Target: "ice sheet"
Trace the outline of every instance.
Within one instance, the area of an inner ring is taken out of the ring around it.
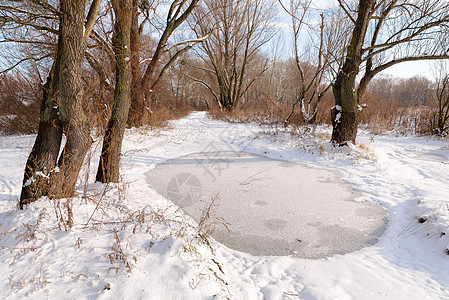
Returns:
[[[387,221],[386,213],[381,206],[370,201],[354,201],[362,195],[354,191],[351,186],[342,182],[339,171],[314,167],[243,152],[204,152],[187,155],[161,164],[146,174],[149,185],[179,206],[194,219],[199,222],[205,208],[211,203],[211,199],[218,195],[213,206],[214,215],[210,219],[215,229],[212,235],[216,240],[233,249],[256,255],[278,256],[287,255],[303,258],[320,258],[352,252],[375,243],[385,230]],[[228,229],[224,226],[222,221],[228,223]]]

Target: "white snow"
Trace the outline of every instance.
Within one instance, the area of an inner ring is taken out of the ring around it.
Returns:
[[[342,106],[338,105],[336,105],[332,108],[335,109],[338,111],[340,111],[336,114],[334,122],[337,123],[339,123],[341,118]]]
[[[330,128],[318,127],[306,134],[292,135],[279,128],[229,123],[210,120],[201,112],[171,123],[169,128],[152,130],[144,128],[126,130],[121,169],[123,180],[120,184],[108,186],[93,183],[100,145],[96,145],[81,174],[78,197],[73,198],[74,227],[68,231],[58,230],[58,212],[65,218],[66,200],[55,201],[43,198],[21,211],[17,209],[26,158],[32,146],[33,136],[0,137],[0,299],[59,299],[63,298],[96,299],[211,299],[215,298],[246,299],[449,299],[449,293],[449,174],[449,141],[434,138],[386,135],[376,136],[361,131],[358,137],[359,145],[334,149],[329,142]],[[278,159],[307,164],[316,168],[329,168],[342,172],[344,181],[351,185],[367,199],[381,205],[387,210],[389,221],[386,231],[376,244],[351,253],[318,259],[303,259],[287,256],[256,256],[230,249],[211,240],[212,251],[200,234],[200,228],[174,205],[147,185],[145,175],[158,164],[187,154],[214,151],[243,151]]]
[[[36,177],[37,176],[43,177],[49,179],[49,176],[44,173],[41,171],[37,171],[36,173]]]
[[[34,176],[30,176],[32,177],[28,178],[24,185],[24,187],[31,186],[29,185],[33,184],[36,180]]]
[[[338,123],[340,121],[341,117],[341,112],[337,113],[337,114],[335,118],[335,123]]]

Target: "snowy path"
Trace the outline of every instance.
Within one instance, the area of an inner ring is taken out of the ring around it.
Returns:
[[[258,257],[229,249],[219,244],[215,245],[215,255],[201,248],[202,259],[188,259],[179,254],[183,246],[182,242],[169,234],[163,241],[153,240],[157,243],[149,250],[151,237],[144,232],[135,234],[119,231],[125,252],[136,257],[131,274],[110,272],[111,265],[106,255],[114,242],[114,234],[101,227],[95,230],[82,230],[91,207],[76,199],[74,228],[69,233],[56,230],[40,233],[36,245],[38,250],[19,254],[1,249],[0,262],[0,299],[7,299],[46,299],[76,298],[83,299],[216,299],[212,296],[224,289],[220,295],[236,299],[400,299],[449,299],[449,257],[446,252],[449,242],[449,158],[448,142],[416,137],[374,136],[362,132],[357,140],[367,146],[348,149],[334,149],[327,142],[328,129],[319,128],[310,135],[294,136],[268,128],[209,120],[204,113],[195,113],[183,119],[173,122],[170,129],[149,131],[132,129],[127,131],[123,147],[122,174],[128,187],[120,204],[138,210],[147,205],[164,206],[169,202],[147,186],[144,174],[153,169],[156,165],[187,154],[208,151],[244,151],[270,157],[339,170],[343,173],[343,180],[364,194],[361,200],[375,201],[387,209],[389,217],[389,226],[379,242],[372,246],[352,253],[314,260],[285,257]],[[43,199],[22,213],[16,210],[26,156],[31,147],[32,137],[1,137],[0,143],[0,233],[15,229],[37,217],[43,208],[47,208],[49,221],[44,221],[45,226],[51,223],[51,206]],[[223,272],[217,271],[227,285],[218,285],[205,279],[197,283],[204,262],[218,262]],[[154,225],[152,235],[164,236],[168,229]],[[14,236],[0,236],[0,245],[14,240]],[[94,155],[91,166],[95,166],[98,155]],[[423,217],[428,221],[419,224],[418,219]],[[110,284],[111,289],[104,289],[105,284]],[[95,178],[93,169],[89,178]]]

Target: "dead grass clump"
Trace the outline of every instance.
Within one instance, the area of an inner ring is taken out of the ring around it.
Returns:
[[[390,99],[382,99],[372,93],[367,92],[365,96],[362,100],[365,108],[362,111],[360,115],[360,123],[365,124],[370,132],[373,134],[378,135],[385,133],[385,132],[393,130],[397,121],[398,115],[400,118],[399,108],[399,104],[395,102]]]
[[[376,157],[376,156],[372,150],[371,151],[370,147],[362,143],[357,143],[356,146],[359,150],[358,151],[358,157],[356,158],[361,159],[361,158],[365,159],[375,159]]]
[[[406,123],[399,125],[399,130],[404,128],[409,130],[405,133],[409,133],[421,135],[430,135],[434,133],[435,128],[437,128],[437,123],[436,110],[431,106],[422,106],[420,105],[407,109],[406,115],[410,116],[409,117]]]
[[[28,223],[22,223],[18,229],[14,230],[15,238],[17,240],[17,244],[11,248],[17,247],[20,243],[24,246],[31,242],[33,242],[38,239],[44,239],[42,238],[48,234],[41,227],[43,220],[48,220],[48,216],[45,207],[39,214],[37,218],[34,222]],[[29,247],[29,250],[35,250],[35,247]],[[16,249],[22,250],[27,248],[20,248],[20,247]]]
[[[330,141],[331,139],[331,132],[329,131],[318,131],[316,130],[312,132],[312,135],[322,141]]]
[[[72,229],[73,223],[73,200],[70,198],[66,199],[51,199],[52,202],[59,230],[69,231],[71,227]]]
[[[122,243],[119,237],[116,229],[113,229],[113,231],[115,242],[114,244],[111,248],[112,252],[108,253],[107,256],[111,264],[116,265],[110,269],[114,269],[118,274],[118,272],[121,268],[125,268],[128,273],[130,273],[132,268],[130,263],[128,259],[128,255],[124,252],[122,247]],[[137,262],[137,258],[133,255],[134,262]]]
[[[363,98],[360,101],[360,109],[362,110],[359,116],[360,123],[364,125],[373,134],[378,135],[393,131],[403,135],[410,134],[417,134],[421,135],[434,134],[437,127],[437,108],[435,103],[426,98],[415,99],[408,93],[397,95],[397,89],[392,88],[391,92],[386,93],[386,87],[377,85],[367,91]],[[216,103],[210,110],[210,115],[214,118],[234,122],[251,122],[264,125],[281,125],[291,112],[292,104],[282,103],[271,98],[268,98],[239,104],[236,108],[231,111],[220,111]],[[298,128],[304,125],[331,124],[331,117],[330,110],[334,105],[334,101],[332,93],[328,91],[322,99],[318,106],[317,113],[311,123],[305,124],[304,120],[298,105],[288,124]]]

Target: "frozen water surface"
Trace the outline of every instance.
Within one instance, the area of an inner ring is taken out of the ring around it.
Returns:
[[[156,168],[146,174],[150,186],[182,208],[184,212],[199,222],[203,210],[211,203],[211,199],[218,194],[213,207],[214,215],[211,219],[214,223],[215,230],[212,235],[215,239],[230,248],[256,255],[276,256],[289,255],[302,258],[320,258],[352,252],[375,243],[385,230],[387,222],[387,215],[382,207],[370,201],[354,201],[362,195],[352,190],[352,186],[342,182],[340,171],[317,168],[287,161],[277,160],[253,154],[241,152],[204,152],[184,156],[156,166]],[[216,218],[224,220],[228,225],[228,230]]]
[[[436,153],[432,153],[430,152],[428,153],[422,153],[415,156],[414,158],[420,160],[424,161],[439,162],[447,163],[448,162],[448,158],[444,155]]]

